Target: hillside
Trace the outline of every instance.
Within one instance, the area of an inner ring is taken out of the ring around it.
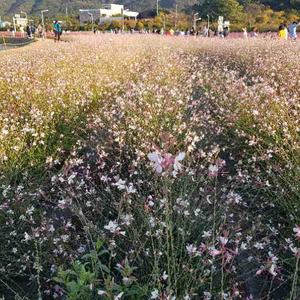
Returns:
[[[156,0],[143,0],[145,1],[137,0],[0,0],[0,15],[3,16],[7,15],[11,15],[15,13],[20,13],[21,10],[26,12],[30,14],[35,14],[39,13],[42,9],[49,9],[49,15],[53,16],[61,13],[65,13],[67,7],[70,14],[76,14],[79,9],[88,8],[94,8],[98,7],[103,3],[109,3],[124,4],[126,8],[138,11],[156,7]],[[196,4],[198,0],[161,0],[159,4],[161,8],[162,7],[169,8],[174,7],[176,2],[180,8],[185,8],[192,5]]]

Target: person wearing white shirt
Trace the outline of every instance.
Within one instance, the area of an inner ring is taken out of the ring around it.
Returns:
[[[286,25],[284,25],[285,37],[286,40],[288,40],[289,31],[288,30]]]
[[[294,22],[292,23],[294,24],[290,24],[289,27],[290,38],[292,39],[296,39],[297,37],[297,28],[300,24],[300,23]]]

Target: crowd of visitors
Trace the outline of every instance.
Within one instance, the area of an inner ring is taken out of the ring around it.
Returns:
[[[165,30],[163,28],[159,29],[147,30],[144,29],[139,31],[139,33],[154,34],[158,34],[170,36],[193,36],[212,37],[227,38],[229,34],[229,28],[225,27],[220,31],[218,27],[214,31],[205,26],[196,30],[193,28],[189,30],[175,30],[171,29]],[[30,38],[38,37],[44,39],[45,37],[45,26],[38,24],[37,28],[34,24],[30,25],[29,24],[26,26],[21,25],[19,29],[21,37],[25,37],[26,35]],[[288,26],[285,24],[280,25],[278,31],[278,38],[284,40],[293,40],[297,39],[297,28],[300,24],[300,22],[294,22]],[[254,26],[248,34],[247,28],[242,28],[242,37],[246,39],[251,38],[257,38],[260,36],[274,38],[274,34],[271,32],[260,34],[257,28]],[[63,32],[61,22],[54,20],[53,25],[54,41],[59,42],[61,38],[62,32]],[[16,34],[16,29],[12,24],[9,30],[14,38]],[[123,32],[119,29],[115,29],[110,32],[117,34]],[[99,35],[100,31],[95,28],[94,27],[94,33]],[[135,32],[132,28],[129,32],[133,33]]]

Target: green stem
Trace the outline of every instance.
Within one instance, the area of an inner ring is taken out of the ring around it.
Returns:
[[[298,255],[296,263],[296,268],[294,274],[292,286],[292,289],[290,299],[291,300],[294,298],[294,294],[297,284],[297,280],[298,268],[299,264],[300,256]]]

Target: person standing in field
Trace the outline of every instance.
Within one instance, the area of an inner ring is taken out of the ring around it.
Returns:
[[[35,35],[36,28],[34,24],[31,26],[31,36],[34,37]]]
[[[31,29],[30,25],[27,25],[26,30],[27,34],[30,39],[31,36]]]
[[[13,25],[10,26],[11,35],[14,37],[15,37],[15,30]]]
[[[20,25],[20,31],[21,37],[24,37],[24,29],[23,25]]]
[[[280,39],[282,39],[287,40],[287,36],[288,36],[286,29],[282,24],[281,26],[280,24],[279,29],[278,35]]]
[[[54,27],[53,25],[54,31],[54,39],[55,43],[57,40],[59,43],[60,39],[60,38],[62,31],[61,25],[59,24],[57,20],[54,21]]]
[[[257,38],[258,36],[258,29],[255,27],[253,27],[251,32],[250,33],[251,38]]]
[[[42,38],[42,31],[43,29],[41,23],[40,25],[39,23],[37,28],[39,37]]]
[[[246,40],[248,37],[247,29],[246,28],[242,28],[243,32],[243,35]]]
[[[287,25],[286,24],[282,25],[284,26],[285,34],[286,32],[285,39],[288,40],[288,36],[289,34],[287,27]]]
[[[294,24],[290,24],[289,27],[289,31],[290,37],[292,40],[297,38],[297,28],[300,24],[300,23],[294,22],[292,23]]]

